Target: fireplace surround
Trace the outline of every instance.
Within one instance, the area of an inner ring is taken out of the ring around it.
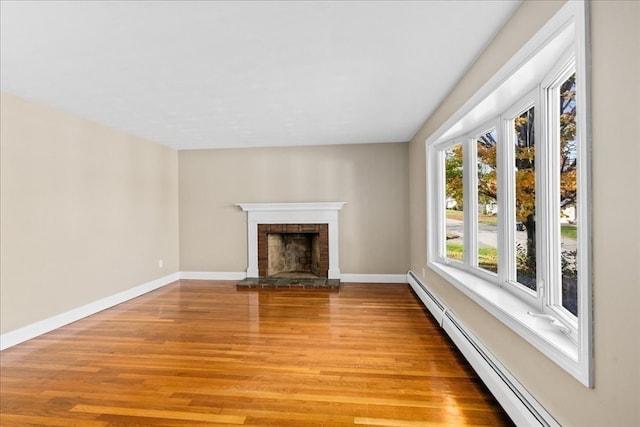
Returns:
[[[326,275],[321,276],[330,279],[340,279],[338,235],[338,213],[346,202],[315,202],[313,203],[241,203],[237,204],[242,210],[248,213],[248,259],[247,278],[254,278],[267,276],[266,264],[265,269],[261,271],[259,258],[266,258],[266,253],[259,254],[259,236],[264,235],[266,240],[266,234],[264,230],[271,230],[272,224],[280,224],[280,230],[284,224],[293,233],[317,232],[322,236],[321,228],[326,228],[326,263]],[[279,228],[274,226],[274,230]]]

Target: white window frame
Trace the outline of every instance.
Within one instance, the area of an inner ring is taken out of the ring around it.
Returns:
[[[460,268],[464,268],[468,258],[468,250],[465,244],[463,248],[463,261],[446,258],[446,242],[444,239],[438,242],[438,257],[440,262]],[[439,210],[439,223],[438,231],[440,235],[446,235],[446,195],[444,189],[444,184],[438,188],[438,205],[445,207]],[[445,156],[445,151],[459,145],[463,146],[463,162],[467,155],[466,139],[456,138],[444,144],[438,154],[440,162],[444,162]],[[464,214],[463,227],[465,235],[469,229],[466,214]],[[467,190],[465,185],[463,196],[463,205],[467,207],[468,199]],[[441,182],[446,181],[445,170],[439,170]],[[468,178],[465,173],[462,180],[466,181]]]
[[[551,108],[543,119],[552,121],[546,127],[554,132],[547,135],[549,157],[552,161],[547,165],[548,169],[545,174],[548,180],[549,191],[553,193],[547,202],[549,203],[548,212],[551,220],[552,214],[556,219],[560,212],[559,197],[560,174],[559,172],[558,155],[560,147],[560,140],[558,130],[560,113],[558,103],[560,93],[559,89],[562,83],[575,72],[575,60],[565,60],[558,65],[542,83],[542,91],[548,98],[546,104]],[[562,306],[561,285],[545,293],[545,310],[571,328],[575,340],[578,330],[578,319]],[[549,257],[553,259],[560,259],[561,253],[560,240],[560,225],[558,221],[552,221],[547,225],[551,230],[553,244],[549,246],[550,252]],[[586,174],[580,173],[577,181],[578,201],[588,200],[589,194],[583,191],[588,186],[588,182],[584,180]],[[548,281],[561,282],[561,266],[557,263],[548,273]],[[584,169],[579,166],[584,162],[589,162],[584,149],[577,150],[578,158],[578,173]],[[578,262],[580,266],[587,265],[589,260],[579,258],[581,253],[588,249],[578,244]],[[578,241],[587,241],[588,237],[581,233],[581,226],[578,226]],[[586,209],[577,209],[578,216]],[[588,215],[583,215],[586,225],[588,220]],[[579,276],[584,274],[580,272]]]
[[[583,1],[569,1],[512,59],[427,140],[427,238],[428,266],[508,326],[587,387],[593,387],[591,286],[590,195],[590,121],[587,56],[587,4]],[[551,115],[557,113],[558,91],[554,89],[575,70],[576,74],[577,134],[580,139],[578,153],[578,317],[564,309],[558,291],[562,285],[560,275],[559,174],[557,163],[559,140],[547,131]],[[537,288],[534,292],[508,278],[515,277],[514,238],[515,223],[512,203],[515,197],[512,171],[514,163],[511,135],[513,118],[533,105],[535,110],[536,160],[536,218]],[[485,131],[496,128],[498,139],[498,248],[499,266],[497,275],[477,267],[477,163],[475,139]],[[462,141],[463,147],[464,169],[464,261],[460,263],[446,258],[446,204],[444,186],[444,150]]]
[[[468,193],[466,205],[470,208],[465,209],[466,218],[464,223],[468,223],[469,237],[470,245],[464,247],[468,251],[469,267],[471,271],[489,281],[497,281],[500,273],[495,274],[479,267],[478,262],[478,215],[477,208],[478,204],[477,177],[477,150],[476,139],[492,130],[496,131],[498,142],[501,138],[501,132],[498,120],[492,120],[472,130],[467,137],[467,157],[469,164],[473,166],[471,173],[465,173],[467,188],[471,191],[465,191],[466,196]],[[497,240],[499,245],[502,240],[499,235]],[[500,227],[497,232],[500,233]],[[497,252],[500,253],[500,247]]]
[[[504,218],[505,246],[504,260],[505,270],[501,281],[507,290],[541,310],[543,305],[540,293],[540,281],[538,280],[536,292],[517,282],[516,274],[517,270],[515,256],[516,248],[514,243],[516,226],[514,206],[515,194],[515,170],[513,170],[515,161],[515,151],[512,140],[514,135],[513,120],[534,106],[535,127],[534,133],[538,139],[535,143],[537,148],[539,144],[541,126],[540,121],[540,92],[538,87],[524,96],[502,113],[500,120],[503,131],[504,138],[502,154],[503,161],[501,165],[503,171],[509,171],[508,176],[505,172],[502,181],[503,195],[502,200],[506,201],[502,207],[505,212]],[[539,172],[540,168],[536,164],[536,195],[541,194]],[[536,241],[540,242],[540,227],[536,227]],[[537,280],[540,276],[539,270],[536,275]],[[543,248],[536,247],[537,252]]]

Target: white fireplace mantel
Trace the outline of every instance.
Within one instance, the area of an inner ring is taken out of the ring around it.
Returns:
[[[340,279],[338,233],[338,213],[346,202],[314,202],[312,203],[241,203],[235,204],[248,213],[248,260],[247,277],[252,278],[259,276],[258,267],[258,224],[328,224],[329,260],[328,279]]]

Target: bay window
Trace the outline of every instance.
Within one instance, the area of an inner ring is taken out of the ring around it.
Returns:
[[[428,194],[428,254],[430,267],[509,326],[587,386],[591,386],[590,262],[589,217],[589,170],[587,81],[584,2],[569,2],[485,87],[427,140]]]

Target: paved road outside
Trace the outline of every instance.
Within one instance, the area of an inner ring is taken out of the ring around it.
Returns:
[[[497,225],[484,224],[480,223],[478,226],[478,241],[480,247],[488,247],[497,248]],[[459,238],[447,240],[449,242],[462,243],[462,237],[464,233],[463,225],[463,221],[451,219],[447,219],[446,224],[446,229],[447,233],[451,233],[459,235]],[[562,238],[562,247],[563,251],[571,251],[576,250],[577,244],[576,239]],[[515,231],[516,244],[520,244],[526,251],[527,241],[527,235],[526,231]]]

